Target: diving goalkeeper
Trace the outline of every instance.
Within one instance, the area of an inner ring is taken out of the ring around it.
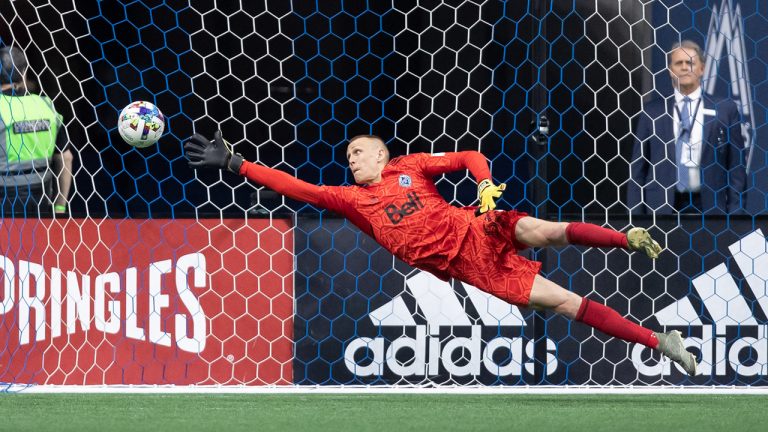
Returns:
[[[183,146],[191,167],[225,169],[267,187],[287,197],[327,209],[342,215],[394,255],[411,266],[430,272],[442,280],[458,279],[517,306],[547,309],[584,323],[611,336],[656,349],[677,363],[691,376],[697,374],[695,356],[685,349],[680,331],[657,333],[631,322],[609,307],[571,292],[539,275],[541,264],[518,255],[518,251],[530,247],[561,246],[570,244],[594,247],[616,247],[644,253],[652,258],[657,258],[662,249],[643,228],[632,228],[625,234],[591,224],[550,222],[531,217],[522,212],[495,210],[495,201],[505,188],[504,184],[494,185],[486,159],[481,153],[473,151],[431,154],[418,153],[390,159],[388,149],[381,138],[371,135],[356,136],[350,140],[347,149],[347,159],[357,186],[317,186],[302,181],[284,172],[246,161],[223,140],[217,131],[212,141],[196,133]],[[478,183],[479,207],[455,207],[446,202],[438,192],[432,177],[449,172],[468,169]]]

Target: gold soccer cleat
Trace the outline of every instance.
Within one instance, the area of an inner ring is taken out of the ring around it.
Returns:
[[[666,333],[655,333],[659,343],[657,349],[663,354],[681,366],[689,376],[695,376],[697,371],[697,365],[695,356],[690,352],[686,350],[681,335],[680,331],[674,330]]]
[[[641,251],[653,259],[657,259],[660,253],[661,253],[662,249],[658,242],[652,239],[647,230],[643,228],[632,228],[627,233],[627,237],[629,249],[635,251]]]

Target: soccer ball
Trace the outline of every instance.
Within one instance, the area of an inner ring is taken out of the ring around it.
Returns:
[[[157,142],[162,135],[165,127],[165,118],[158,108],[154,104],[144,101],[135,101],[124,108],[121,112],[118,119],[118,131],[123,140],[132,146],[139,148],[147,147]]]

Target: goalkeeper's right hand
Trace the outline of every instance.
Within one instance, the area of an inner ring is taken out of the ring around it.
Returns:
[[[209,140],[200,134],[195,134],[184,144],[185,155],[189,162],[189,166],[193,168],[207,168],[226,169],[234,173],[239,174],[240,168],[243,163],[243,156],[233,152],[230,145],[222,138],[221,131],[216,131],[213,140]]]
[[[496,208],[495,199],[500,197],[506,186],[504,183],[499,184],[498,186],[494,185],[490,179],[482,180],[478,186],[478,197],[480,201],[480,206],[476,211],[476,215],[480,215]]]

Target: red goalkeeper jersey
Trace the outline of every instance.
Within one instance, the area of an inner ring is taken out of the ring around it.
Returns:
[[[242,166],[240,174],[285,196],[331,210],[345,217],[398,258],[412,266],[428,271],[445,280],[449,279],[448,270],[450,262],[458,253],[474,219],[474,207],[455,207],[446,202],[436,189],[433,179],[436,175],[468,168],[478,182],[491,177],[486,158],[476,151],[462,152],[438,154],[413,154],[392,159],[383,169],[381,182],[365,186],[316,186],[297,179],[283,172],[245,161]]]

